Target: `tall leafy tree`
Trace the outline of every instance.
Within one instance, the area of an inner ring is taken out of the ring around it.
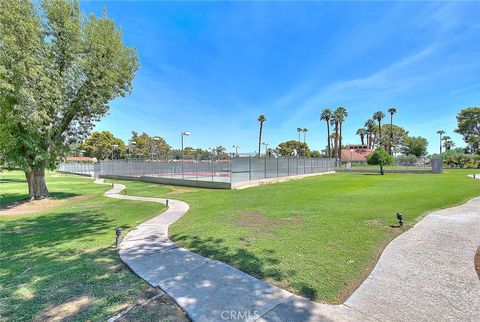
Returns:
[[[30,199],[41,199],[49,196],[44,174],[46,168],[55,169],[57,157],[64,155],[71,143],[81,141],[91,130],[95,122],[108,112],[110,101],[131,91],[131,83],[138,66],[138,59],[134,49],[126,47],[122,41],[120,31],[104,12],[102,18],[91,15],[87,17],[82,15],[77,1],[55,0],[46,0],[41,2],[41,7],[36,7],[32,1],[1,0],[0,27],[1,42],[0,49],[0,152],[2,164],[22,169],[27,179]]]
[[[290,140],[290,141],[283,142],[278,145],[276,149],[279,155],[284,156],[296,156],[294,155],[303,156],[308,156],[310,155],[310,151],[308,146],[306,143],[294,140]]]
[[[364,140],[366,133],[367,135],[367,130],[364,128],[359,128],[358,130],[357,128],[356,135],[359,135],[361,140],[361,144],[363,145],[365,144],[365,140]],[[367,139],[368,141],[368,138]]]
[[[95,131],[82,142],[79,147],[81,150],[85,151],[85,156],[97,158],[98,160],[107,159],[113,156],[115,158],[122,158],[124,155],[127,149],[124,142],[119,138],[115,137],[111,132],[107,131],[99,132]]]
[[[384,117],[385,117],[385,113],[382,111],[378,111],[374,113],[373,118],[374,120],[378,122],[378,142],[379,146],[381,145],[382,131],[382,127],[381,122]]]
[[[402,148],[401,149],[402,153],[408,156],[413,155],[417,157],[421,157],[426,155],[427,153],[428,142],[427,139],[419,136],[417,137],[406,137],[403,142]]]
[[[439,130],[438,129],[437,134],[439,134],[440,140],[439,139],[440,144],[439,145],[439,153],[442,154],[442,137],[446,132],[443,130]]]
[[[460,111],[456,116],[457,120],[457,128],[455,132],[467,137],[470,135],[480,136],[480,107],[470,107]]]
[[[147,159],[157,157],[165,157],[171,150],[171,148],[166,141],[166,140],[159,136],[151,136],[144,132],[140,134],[132,130],[132,135],[129,141],[131,157],[139,157]]]
[[[321,112],[320,119],[321,120],[325,121],[327,126],[327,157],[331,157],[331,151],[330,132],[330,121],[332,116],[332,112],[331,109],[327,108]]]
[[[479,153],[480,143],[480,136],[472,135],[471,135],[467,137],[466,142],[468,145],[469,149],[471,153]]]
[[[262,143],[263,125],[266,120],[267,120],[265,115],[261,114],[260,114],[257,119],[257,120],[259,123],[259,133],[258,150],[258,156],[260,159],[261,155],[261,147]]]
[[[480,107],[470,107],[461,110],[456,116],[457,122],[457,127],[454,132],[461,134],[463,138],[466,143],[473,142],[480,140]]]
[[[392,150],[392,153],[399,150],[405,138],[408,136],[409,132],[402,127],[394,124],[382,124],[382,136],[381,140],[387,147]],[[390,154],[390,150],[388,151]]]
[[[389,151],[390,155],[393,155],[393,151],[392,148],[394,131],[393,130],[393,116],[397,111],[398,110],[394,107],[392,107],[388,109],[388,113],[390,114],[390,125],[391,127],[390,132]]]

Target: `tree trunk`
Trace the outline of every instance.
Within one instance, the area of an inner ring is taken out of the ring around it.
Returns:
[[[330,158],[331,156],[331,148],[330,133],[329,120],[327,120],[327,138],[328,152],[327,157]]]
[[[440,135],[440,156],[442,153],[442,135]]]
[[[30,200],[35,200],[42,199],[50,197],[46,184],[45,179],[45,169],[40,169],[32,171],[28,172],[24,172],[28,183],[29,197]]]
[[[364,144],[364,135],[360,135],[362,147]]]
[[[383,166],[381,164],[380,167],[381,175],[385,175],[384,174]]]
[[[339,125],[339,139],[338,154],[338,158],[341,162],[341,158],[342,142],[342,122],[340,122]]]
[[[335,127],[334,144],[334,151],[335,165],[339,164],[338,163],[338,130],[338,122],[335,122]]]
[[[259,136],[258,151],[258,158],[262,157],[261,156],[261,150],[262,134],[263,126],[263,122],[260,122]]]
[[[394,156],[393,155],[393,149],[392,151],[393,140],[393,114],[391,114],[391,121],[390,132],[391,130],[390,134],[390,138],[389,149],[390,155]]]
[[[378,147],[382,147],[382,134],[381,123],[379,120],[378,125],[379,123],[378,140]]]

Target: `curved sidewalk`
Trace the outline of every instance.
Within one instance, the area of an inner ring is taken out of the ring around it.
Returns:
[[[134,272],[152,285],[161,287],[185,310],[190,318],[195,321],[239,320],[286,321],[427,321],[438,320],[461,321],[477,321],[480,314],[480,283],[474,267],[474,255],[480,244],[480,196],[460,206],[437,211],[428,215],[412,228],[395,239],[387,246],[371,274],[346,302],[340,305],[321,304],[313,302],[271,285],[267,284],[224,263],[201,256],[178,246],[168,239],[168,226],[188,211],[189,205],[183,202],[169,199],[169,208],[162,214],[141,224],[129,232],[122,242],[119,251],[121,258]],[[126,186],[118,184],[104,195],[113,198],[164,203],[167,199],[129,196],[119,194]]]

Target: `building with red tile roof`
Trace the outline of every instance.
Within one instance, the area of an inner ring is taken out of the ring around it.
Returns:
[[[373,149],[368,149],[366,145],[362,145],[360,144],[358,145],[347,145],[345,149],[341,149],[341,161],[344,162],[361,162],[366,161],[366,157],[372,153],[373,153]]]

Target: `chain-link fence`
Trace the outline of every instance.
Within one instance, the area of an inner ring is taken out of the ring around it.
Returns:
[[[334,170],[334,159],[290,157],[284,157],[274,158],[264,157],[260,158],[256,157],[237,157],[231,159],[231,182],[238,182],[265,179],[309,174],[326,172]]]
[[[423,157],[407,156],[402,155],[394,158],[393,164],[384,166],[384,171],[391,172],[432,172],[432,159],[427,157]],[[369,165],[366,160],[361,160],[359,161],[342,161],[340,165],[336,167],[336,171],[369,172],[379,172],[379,165]]]
[[[204,158],[180,159],[144,160],[135,159],[117,160],[103,160],[98,163],[81,163],[75,162],[59,164],[60,171],[98,176],[121,176],[144,177],[153,177],[177,179],[233,183],[247,181],[280,177],[285,177],[334,171],[334,159],[283,157],[278,158],[272,157],[263,157],[247,156],[249,157],[213,158],[206,160]]]
[[[60,163],[58,167],[59,171],[72,173],[92,176],[96,173],[95,172],[99,173],[100,171],[100,164],[98,163],[73,162],[67,162],[65,163]]]

